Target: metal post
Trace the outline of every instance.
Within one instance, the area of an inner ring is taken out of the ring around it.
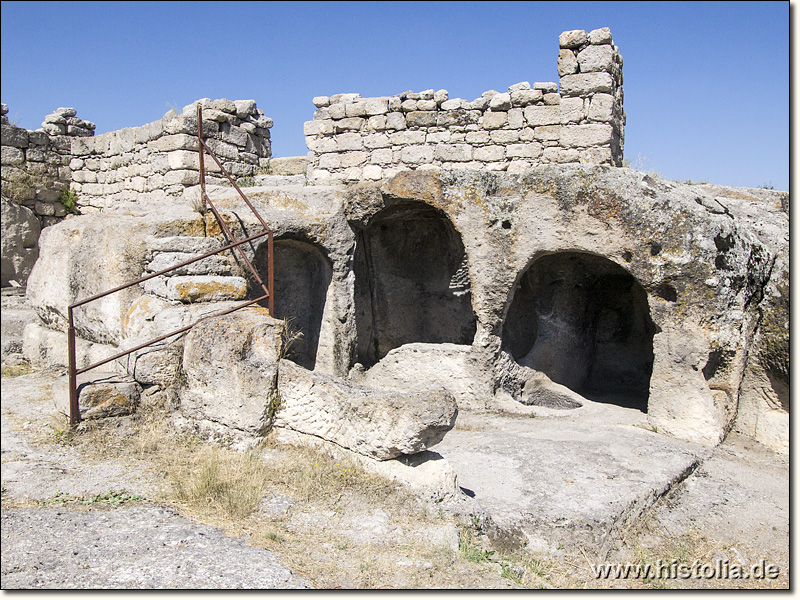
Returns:
[[[73,310],[71,306],[68,309],[68,351],[69,397],[70,425],[74,427],[81,421],[78,402],[77,383],[76,351],[75,336],[75,332],[73,318]]]
[[[268,280],[267,284],[268,286],[269,298],[268,302],[269,306],[269,312],[271,317],[275,317],[274,306],[274,256],[273,233],[270,228],[268,238]]]

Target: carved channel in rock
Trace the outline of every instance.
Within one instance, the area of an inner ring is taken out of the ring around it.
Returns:
[[[476,329],[476,319],[472,309],[470,283],[466,266],[464,246],[459,233],[443,213],[424,203],[407,201],[385,208],[374,217],[366,229],[358,232],[356,253],[354,262],[356,322],[358,333],[358,361],[370,367],[393,349],[412,342],[472,344]]]
[[[503,327],[503,346],[518,363],[544,373],[553,380],[590,399],[618,404],[646,411],[650,379],[653,365],[653,337],[657,329],[650,318],[646,292],[631,274],[611,261],[598,256],[575,252],[563,252],[543,256],[534,261],[522,276],[514,293]]]
[[[308,369],[314,370],[327,292],[332,276],[331,263],[320,249],[310,242],[294,239],[279,239],[274,241],[274,254],[275,318],[288,320],[288,334],[291,339],[287,349],[287,358]],[[265,282],[268,273],[267,260],[267,243],[262,243],[257,250],[254,265]]]

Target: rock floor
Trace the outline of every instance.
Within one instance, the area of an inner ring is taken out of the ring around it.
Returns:
[[[628,559],[660,548],[666,541],[701,536],[718,556],[749,566],[763,560],[777,565],[788,586],[789,554],[789,460],[746,438],[733,435],[713,451],[650,431],[643,412],[589,401],[581,409],[563,411],[535,408],[517,414],[462,412],[455,427],[434,450],[450,462],[467,497],[459,510],[482,516],[496,548],[527,543],[527,551],[560,563],[567,577],[547,579],[557,587],[609,587],[608,583],[592,581],[586,562]],[[292,572],[280,554],[251,546],[243,539],[151,501],[116,507],[58,507],[51,502],[61,493],[78,498],[121,488],[146,499],[160,497],[164,483],[159,474],[106,460],[84,461],[74,448],[40,444],[40,438],[53,412],[52,395],[53,374],[36,373],[2,379],[2,585],[3,589],[41,587],[233,588],[238,587],[361,587],[357,568],[319,583]],[[280,496],[289,531],[309,531],[303,521],[326,524],[325,535],[363,545],[372,553],[391,546],[397,577],[383,580],[375,574],[368,587],[416,587],[418,579],[403,579],[400,571],[439,568],[398,555],[396,517],[383,509],[355,506],[351,517],[327,515]],[[462,579],[436,580],[434,587],[518,587],[495,570],[460,566]],[[444,523],[436,534],[456,553],[458,546],[457,529]],[[420,537],[406,521],[403,535]],[[308,559],[318,555],[322,548],[309,547]],[[236,560],[237,570],[224,566]],[[725,580],[714,587],[729,587]]]

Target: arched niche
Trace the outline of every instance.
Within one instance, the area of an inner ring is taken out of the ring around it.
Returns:
[[[653,338],[656,328],[650,317],[646,292],[631,274],[615,263],[600,256],[576,252],[561,252],[546,255],[534,260],[519,280],[505,318],[502,335],[503,347],[519,363],[545,373],[551,379],[591,399],[610,402],[646,411],[653,360]]]
[[[444,213],[420,201],[406,201],[387,207],[374,216],[366,228],[358,232],[354,266],[358,361],[368,367],[385,356],[390,350],[412,342],[472,344],[476,329],[476,318],[473,312],[465,249],[459,233]]]
[[[304,240],[283,238],[274,240],[274,317],[288,320],[291,332],[301,333],[301,336],[295,336],[288,347],[287,358],[308,369],[314,369],[327,293],[332,277],[332,268],[329,260],[317,245]],[[267,281],[268,268],[267,255],[267,245],[264,241],[257,249],[254,264],[263,280]]]

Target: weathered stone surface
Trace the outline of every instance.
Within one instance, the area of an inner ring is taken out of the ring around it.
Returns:
[[[37,322],[26,324],[23,334],[23,353],[26,360],[34,367],[40,369],[65,369],[69,363],[67,334],[43,326]],[[118,350],[115,346],[93,343],[80,338],[76,338],[76,364],[78,368],[83,368],[117,354]]]
[[[89,371],[78,376],[78,401],[81,420],[87,420],[121,416],[132,414],[138,406],[141,395],[141,387],[130,378],[119,374],[94,371]],[[64,376],[54,384],[53,395],[57,410],[69,416],[69,388],[68,377]]]
[[[392,350],[379,362],[367,371],[362,381],[366,385],[378,388],[394,390],[398,392],[430,393],[443,389],[451,393],[460,407],[485,408],[486,400],[493,394],[489,384],[491,367],[483,356],[478,352],[473,351],[472,347],[454,344],[435,344],[411,343]]]
[[[583,73],[561,76],[561,90],[562,96],[584,96],[589,94],[598,92],[603,93],[611,93],[613,90],[613,80],[611,74],[604,72],[599,72],[595,73]]]
[[[291,429],[325,439],[355,452],[381,460],[387,460],[405,454],[417,454],[439,442],[454,424],[457,411],[455,400],[445,391],[422,393],[404,393],[385,391],[310,371],[284,360],[280,364],[278,383],[281,404],[276,415],[275,426]]]
[[[184,341],[183,367],[187,383],[179,392],[181,400],[181,410],[190,417],[200,420],[207,420],[254,435],[264,434],[271,425],[275,404],[278,400],[275,394],[276,390],[278,367],[277,362],[281,356],[283,322],[272,318],[265,309],[249,307],[240,311],[200,322],[188,333]]]
[[[279,157],[277,158],[271,158],[269,162],[270,174],[282,176],[300,175],[306,173],[308,161],[307,157]]]
[[[613,133],[612,126],[604,124],[591,124],[587,125],[573,125],[562,127],[560,134],[560,142],[562,146],[571,147],[599,146],[610,142]]]
[[[611,44],[613,40],[612,39],[612,35],[610,30],[608,27],[606,27],[593,30],[588,34],[588,40],[590,44]]]
[[[588,38],[587,33],[583,30],[573,30],[569,31],[565,31],[559,35],[559,44],[561,48],[576,48],[588,42]]]
[[[38,257],[38,248],[37,244],[40,230],[40,223],[33,211],[3,197],[0,201],[3,231],[0,246],[2,250],[2,286],[9,286],[9,281],[13,280],[24,286],[33,267]]]
[[[573,74],[578,72],[578,62],[574,52],[568,49],[560,49],[558,57],[558,73],[560,77],[567,75]]]
[[[209,302],[231,300],[240,300],[245,298],[247,291],[247,281],[241,277],[231,277],[207,275],[201,276],[180,276],[170,277],[166,284],[167,298],[185,303],[196,302]]]
[[[115,214],[78,216],[44,229],[39,240],[40,255],[28,279],[27,292],[28,299],[41,318],[49,326],[66,332],[67,306],[77,301],[135,280],[142,275],[146,258],[146,239],[156,225],[150,220]],[[131,303],[142,291],[135,286],[91,303],[75,310],[75,325],[79,336],[90,341],[105,343],[118,343],[121,317]]]
[[[577,60],[581,73],[598,72],[602,71],[607,72],[611,71],[613,64],[613,58],[614,54],[613,47],[609,45],[590,45],[578,53]]]

